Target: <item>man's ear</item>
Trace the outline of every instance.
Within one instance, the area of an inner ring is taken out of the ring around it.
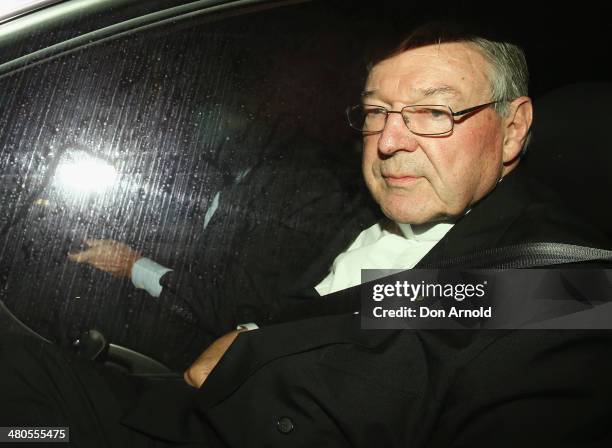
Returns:
[[[509,106],[507,115],[503,120],[505,131],[503,146],[503,160],[504,164],[514,161],[520,154],[532,123],[533,113],[532,101],[529,97],[523,96],[512,101]]]

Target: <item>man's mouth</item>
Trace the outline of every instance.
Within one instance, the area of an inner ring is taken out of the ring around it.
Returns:
[[[382,175],[387,185],[398,186],[407,185],[413,183],[417,181],[421,178],[420,176],[400,175]]]

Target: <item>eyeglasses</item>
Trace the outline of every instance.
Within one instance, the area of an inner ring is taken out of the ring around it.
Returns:
[[[404,107],[399,111],[389,110],[381,106],[367,105],[358,105],[347,108],[346,112],[349,124],[352,128],[366,135],[379,133],[384,130],[388,115],[394,113],[401,114],[404,122],[412,133],[423,136],[431,136],[447,134],[453,130],[456,117],[463,116],[470,113],[476,112],[489,106],[503,101],[495,101],[475,106],[455,112],[447,105],[409,105]]]

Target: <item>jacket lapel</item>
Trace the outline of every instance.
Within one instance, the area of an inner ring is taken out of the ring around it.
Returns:
[[[286,292],[287,296],[294,298],[298,297],[313,298],[312,290],[327,274],[336,257],[346,249],[361,231],[371,226],[377,222],[379,217],[369,207],[364,205],[364,199],[360,194],[348,208],[350,211],[346,217],[345,223],[341,228],[337,229],[336,235],[331,241],[324,252],[294,281],[292,289]],[[314,296],[319,296],[315,292]]]
[[[507,230],[524,211],[530,200],[527,190],[522,180],[523,174],[518,168],[509,174],[484,198],[472,207],[470,211],[463,216],[434,248],[417,264],[414,268],[433,267],[438,266],[443,260],[469,254],[483,249],[496,247],[505,234]]]

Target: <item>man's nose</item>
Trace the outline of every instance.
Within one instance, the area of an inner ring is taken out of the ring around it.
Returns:
[[[397,113],[390,113],[387,118],[386,124],[380,135],[378,142],[378,148],[381,153],[390,155],[397,151],[415,151],[418,147],[418,143],[413,133],[408,128],[401,114]]]

